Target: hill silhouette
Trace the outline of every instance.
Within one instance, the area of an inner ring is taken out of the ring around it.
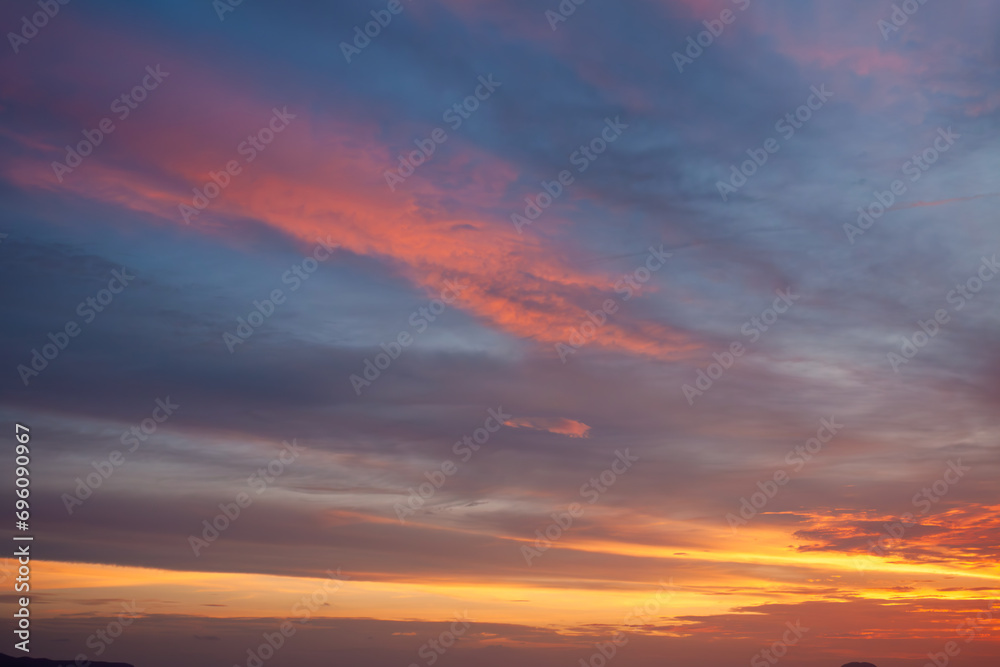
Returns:
[[[76,667],[75,660],[55,660],[25,657],[14,657],[4,654],[0,654],[0,667]],[[89,667],[135,667],[127,663],[91,662]]]
[[[0,667],[76,667],[74,660],[63,661],[25,657],[14,657],[4,654],[0,654]],[[135,667],[128,663],[95,662],[91,662],[89,667]],[[876,667],[874,664],[867,662],[850,662],[841,667]]]

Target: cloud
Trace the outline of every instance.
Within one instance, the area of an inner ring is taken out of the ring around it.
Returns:
[[[565,435],[572,438],[587,438],[591,427],[583,423],[573,420],[561,418],[515,418],[506,421],[504,425],[516,428],[526,428],[550,432],[556,434]]]
[[[988,193],[965,197],[952,198],[928,202],[924,201],[920,201],[911,203],[893,206],[886,210],[899,210],[911,208],[937,206],[957,202],[969,201],[984,198],[1000,196],[1000,193]]]

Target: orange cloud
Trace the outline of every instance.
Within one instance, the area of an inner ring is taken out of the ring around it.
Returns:
[[[545,431],[574,438],[587,438],[591,427],[581,422],[562,418],[515,418],[506,421],[504,425],[516,428],[526,428]]]
[[[287,109],[297,117],[219,193],[191,222],[191,227],[206,234],[237,236],[236,221],[248,219],[258,220],[306,243],[329,236],[347,251],[380,259],[429,293],[439,293],[447,279],[468,285],[456,305],[488,325],[515,336],[549,344],[566,340],[570,330],[586,320],[586,313],[611,296],[614,276],[571,267],[538,234],[519,235],[509,222],[504,193],[517,178],[516,167],[455,137],[392,193],[382,173],[394,165],[398,151],[384,144],[381,129],[374,123],[351,123],[309,113],[307,103],[290,101]],[[236,147],[244,137],[266,126],[274,101],[253,100],[202,70],[194,69],[162,86],[161,105],[150,105],[142,117],[131,118],[61,183],[57,182],[50,164],[65,157],[59,142],[49,137],[24,137],[25,154],[0,162],[2,174],[11,183],[93,199],[185,226],[179,204],[192,205],[192,188],[201,188],[231,160],[242,160]],[[681,332],[655,322],[629,321],[621,313],[598,329],[589,344],[665,359],[684,357],[701,346]],[[213,117],[179,115],[175,102],[191,97],[210,98]],[[548,229],[559,229],[564,223],[553,208],[543,221]],[[426,128],[413,130],[418,137]]]

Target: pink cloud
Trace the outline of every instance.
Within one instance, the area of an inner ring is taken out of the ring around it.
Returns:
[[[516,418],[505,421],[505,425],[516,428],[527,428],[535,430],[539,430],[561,435],[565,435],[572,438],[588,438],[591,427],[581,422],[563,418],[538,418]]]

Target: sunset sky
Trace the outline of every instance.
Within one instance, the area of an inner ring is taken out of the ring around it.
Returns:
[[[54,2],[47,17],[36,2],[8,0],[0,14],[0,292],[3,296],[0,417],[7,444],[18,422],[32,429],[32,657],[127,661],[138,667],[253,667],[252,655],[288,618],[293,629],[265,667],[365,667],[750,665],[922,665],[955,641],[952,666],[993,667],[1000,652],[1000,421],[1000,226],[1000,6],[989,0],[768,0],[501,1],[478,0]],[[14,609],[15,559],[0,565],[5,609]],[[125,614],[129,625],[111,643],[92,638]],[[0,461],[3,479],[13,480],[13,444]],[[430,647],[456,631],[454,647]]]

